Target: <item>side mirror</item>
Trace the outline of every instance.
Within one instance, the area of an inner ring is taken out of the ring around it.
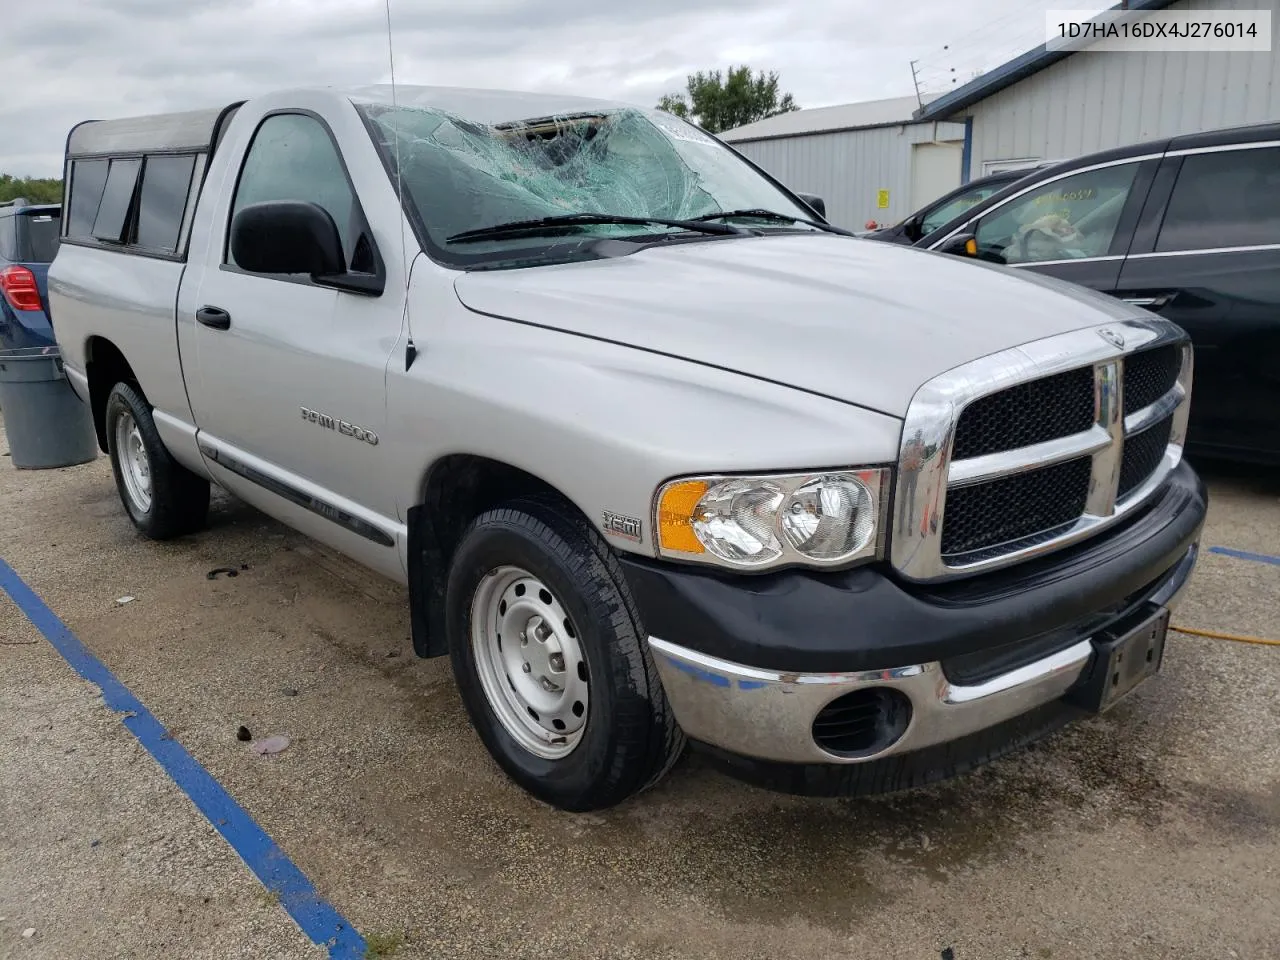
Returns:
[[[330,214],[318,204],[294,201],[270,201],[247,206],[235,215],[231,226],[230,249],[235,263],[247,271],[272,274],[304,274],[314,278],[344,274],[346,270],[339,231]]]
[[[826,216],[825,201],[817,195],[797,192],[796,195],[821,216],[824,220]]]
[[[917,215],[908,218],[903,222],[902,229],[904,235],[913,242],[920,239],[924,236],[923,225],[923,218]]]
[[[971,257],[976,257],[978,253],[976,238],[973,233],[964,232],[953,236],[937,248],[938,252]]]

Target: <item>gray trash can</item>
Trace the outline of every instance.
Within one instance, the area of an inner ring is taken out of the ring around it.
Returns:
[[[60,355],[56,348],[27,348],[16,350],[0,350],[0,407],[13,466],[20,469],[48,469],[90,462],[98,456],[98,446],[90,409],[74,392],[63,371]]]

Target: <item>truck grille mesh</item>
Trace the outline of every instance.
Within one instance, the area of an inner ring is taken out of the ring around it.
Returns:
[[[1072,523],[1082,514],[1088,494],[1091,469],[1091,458],[1082,457],[1042,469],[965,487],[953,488],[947,495],[941,550],[944,558],[954,559],[966,554],[1022,539]]]
[[[956,430],[952,459],[964,459],[1018,448],[1089,430],[1094,421],[1095,411],[1093,370],[1087,367],[1014,386],[975,400],[962,411]]]
[[[1168,445],[1172,428],[1172,415],[1160,421],[1139,433],[1129,436],[1126,440],[1122,457],[1120,479],[1117,497],[1122,498],[1145,482],[1161,463]]]
[[[1126,358],[1123,381],[1124,387],[1124,411],[1126,415],[1148,407],[1164,396],[1173,388],[1181,368],[1180,348],[1176,345],[1168,345],[1138,353]]]

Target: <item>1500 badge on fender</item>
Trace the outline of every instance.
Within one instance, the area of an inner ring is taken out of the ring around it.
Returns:
[[[379,441],[377,434],[358,425],[321,413],[301,405],[300,410],[303,419],[338,432],[361,440],[371,445],[377,445]]]

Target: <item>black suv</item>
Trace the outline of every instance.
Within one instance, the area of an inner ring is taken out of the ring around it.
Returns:
[[[1280,124],[1267,124],[1181,136],[1098,153],[1051,165],[1017,181],[919,239],[914,246],[1042,272],[1101,291],[1156,312],[1188,331],[1197,351],[1188,441],[1189,453],[1280,464]]]
[[[1042,168],[1045,164],[1001,171],[967,182],[921,208],[896,224],[859,234],[866,239],[903,244],[912,244],[941,226],[960,216],[999,191],[1031,174],[1034,170]]]
[[[59,204],[31,204],[21,198],[0,204],[0,350],[54,345],[54,337],[49,317],[46,281],[48,267],[58,249],[61,209]]]

